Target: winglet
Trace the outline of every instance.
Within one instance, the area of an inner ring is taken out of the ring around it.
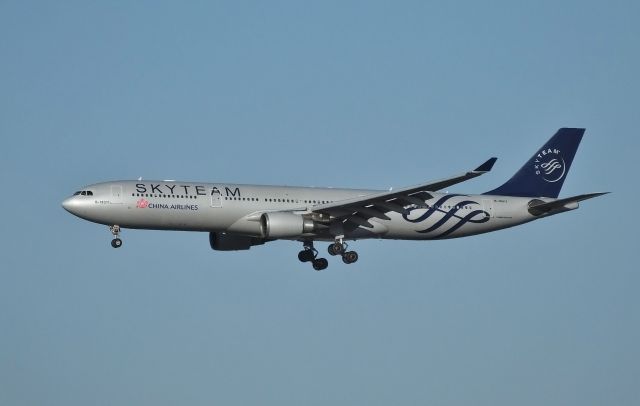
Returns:
[[[497,160],[497,158],[496,157],[492,157],[485,162],[474,170],[473,172],[488,172],[490,171]]]

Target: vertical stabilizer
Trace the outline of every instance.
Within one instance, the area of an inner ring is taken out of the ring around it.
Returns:
[[[484,194],[495,195],[531,197],[544,197],[557,198],[559,194],[585,130],[580,128],[562,128],[536,152],[514,176],[501,186]]]

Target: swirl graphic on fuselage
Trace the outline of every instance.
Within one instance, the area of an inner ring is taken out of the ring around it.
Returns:
[[[466,195],[452,194],[441,198],[429,206],[427,210],[418,217],[414,219],[410,218],[411,212],[417,209],[409,209],[409,212],[402,215],[405,220],[412,223],[420,223],[429,220],[437,213],[444,213],[444,215],[432,225],[425,229],[415,231],[422,234],[436,231],[444,227],[452,219],[457,220],[439,234],[433,236],[433,238],[442,238],[454,232],[467,223],[484,223],[489,221],[490,214],[485,211],[480,209],[471,211],[462,216],[457,213],[466,206],[479,205],[478,202],[471,200],[464,200],[456,203],[449,209],[443,209],[445,203],[449,200],[455,197],[467,197]]]

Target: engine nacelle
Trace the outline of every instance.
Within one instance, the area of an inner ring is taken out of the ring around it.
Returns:
[[[213,250],[222,251],[228,251],[247,250],[256,245],[261,245],[266,242],[264,239],[223,233],[210,232],[209,237],[210,245]]]
[[[315,227],[313,220],[304,217],[300,215],[288,212],[270,212],[268,213],[264,213],[261,217],[261,222],[262,234],[264,238],[274,239],[281,238],[292,238],[300,236],[303,234],[313,232]]]

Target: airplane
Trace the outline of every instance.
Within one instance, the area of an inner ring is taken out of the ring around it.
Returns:
[[[211,249],[221,251],[239,251],[280,239],[302,242],[303,248],[298,255],[300,262],[310,262],[315,270],[322,270],[328,267],[328,259],[319,257],[314,241],[329,242],[328,254],[342,258],[344,263],[351,264],[358,260],[358,252],[348,249],[347,241],[366,239],[427,240],[457,238],[504,229],[579,208],[579,202],[608,193],[592,193],[563,198],[558,197],[584,133],[583,128],[560,128],[504,185],[482,194],[443,193],[439,191],[489,172],[498,158],[491,158],[473,170],[440,180],[384,191],[378,190],[252,185],[243,184],[137,180],[110,181],[88,185],[62,202],[63,208],[77,217],[108,226],[114,237],[110,244],[116,249],[122,246],[121,229],[175,230],[208,232]]]

